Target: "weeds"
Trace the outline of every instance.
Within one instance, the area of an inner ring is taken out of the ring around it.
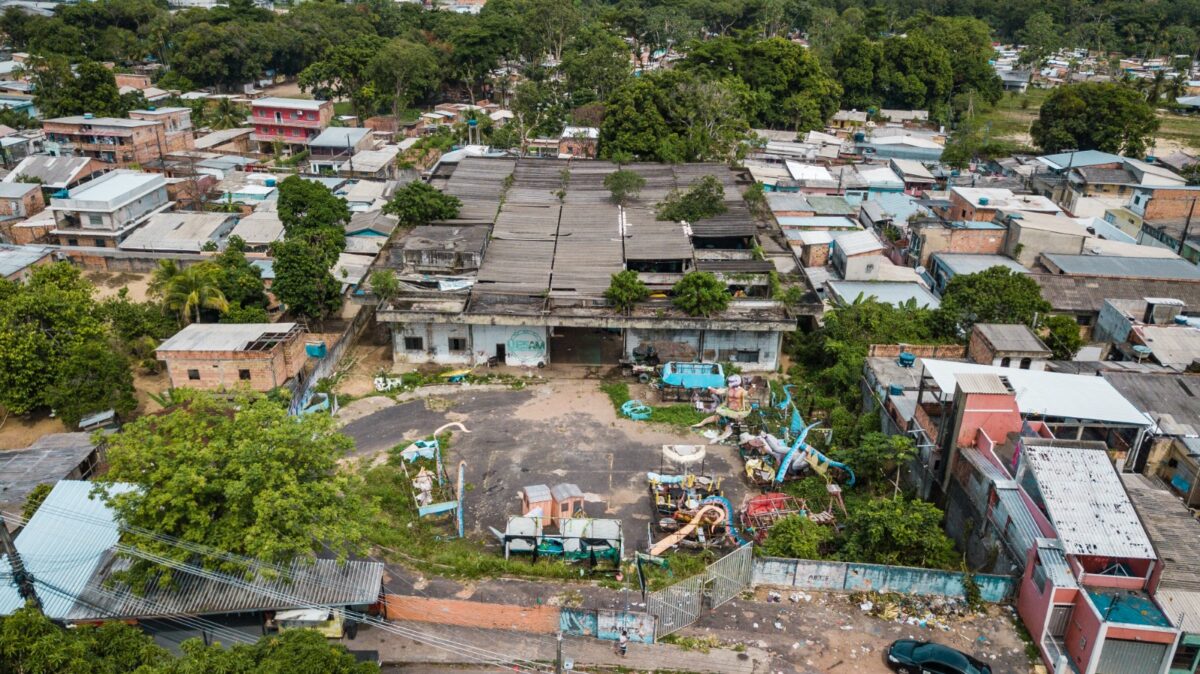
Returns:
[[[701,637],[697,637],[685,636],[677,634],[671,634],[665,636],[658,640],[661,643],[676,645],[686,651],[696,651],[707,654],[712,648],[721,648],[721,643],[715,636],[709,635]]]
[[[651,416],[648,421],[655,423],[660,423],[680,428],[687,428],[702,420],[708,415],[687,404],[676,404],[665,406],[651,407]],[[609,398],[617,414],[621,416],[621,407],[631,399],[628,382],[612,380],[601,383],[600,388]]]

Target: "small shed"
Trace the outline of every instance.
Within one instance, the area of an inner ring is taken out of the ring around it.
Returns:
[[[554,515],[554,500],[549,487],[543,484],[524,486],[521,491],[522,509],[523,515],[529,516],[535,509],[540,511],[539,524],[544,527],[550,522]]]
[[[584,496],[578,485],[571,483],[563,483],[554,486],[551,490],[551,496],[554,502],[556,521],[561,532],[563,520],[571,519],[578,513],[584,513]]]

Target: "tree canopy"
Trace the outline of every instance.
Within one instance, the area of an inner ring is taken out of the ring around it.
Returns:
[[[1031,126],[1030,135],[1039,148],[1050,153],[1068,150],[1096,150],[1142,156],[1148,149],[1159,126],[1159,122],[1150,104],[1134,89],[1120,84],[1108,83],[1079,83],[1061,86],[1053,90],[1040,108],[1038,117]]]
[[[345,200],[334,195],[320,183],[291,175],[280,183],[278,211],[285,230],[284,239],[273,243],[271,247],[275,277],[271,291],[297,316],[322,319],[338,309],[342,302],[342,283],[330,272],[345,248],[345,225],[350,219],[350,211]]]
[[[892,499],[875,499],[856,507],[846,522],[842,552],[848,558],[868,563],[936,568],[952,568],[957,558],[953,544],[942,529],[943,512],[930,502],[902,497]]]
[[[158,415],[139,418],[108,439],[109,470],[97,481],[98,489],[123,523],[232,553],[278,564],[311,558],[318,548],[343,556],[363,552],[366,531],[376,506],[363,495],[359,477],[339,469],[338,461],[352,446],[352,441],[335,430],[335,422],[327,415],[290,416],[284,406],[262,395],[245,393],[231,401],[205,392],[175,392],[176,406]],[[159,556],[186,562],[195,562],[190,552],[145,536],[130,535],[128,544]],[[127,580],[135,587],[161,581],[150,564],[137,558]],[[119,494],[107,494],[105,487],[118,483],[132,483],[140,489]],[[205,563],[229,571],[239,571],[238,567],[206,557]]]
[[[633,308],[637,303],[646,299],[650,293],[648,288],[640,279],[636,271],[626,270],[613,274],[609,288],[605,291],[604,296],[618,311],[627,312]]]
[[[690,316],[709,316],[724,311],[728,306],[732,298],[725,284],[712,273],[695,271],[688,273],[673,286],[671,293],[673,305]]]
[[[726,212],[724,187],[718,179],[710,175],[706,175],[693,183],[685,193],[676,189],[669,193],[665,199],[656,206],[656,216],[657,220],[694,222]]]
[[[1040,288],[1035,280],[1024,274],[1016,272],[1004,267],[996,266],[981,272],[953,277],[943,292],[941,305],[936,312],[936,320],[943,335],[964,340],[975,323],[989,323],[1033,325],[1036,315],[1048,312],[1051,307],[1042,297]]]
[[[462,203],[457,197],[442,192],[422,181],[414,181],[395,191],[391,200],[384,206],[384,212],[396,216],[402,226],[410,227],[428,224],[435,221],[453,219],[457,217]]]

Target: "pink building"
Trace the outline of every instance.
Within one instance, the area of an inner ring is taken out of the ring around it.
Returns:
[[[1045,666],[1054,674],[1166,674],[1171,663],[1181,634],[1178,623],[1154,597],[1164,566],[1126,492],[1104,442],[1073,439],[1056,439],[1051,425],[1031,419],[1020,410],[1018,387],[1003,375],[1030,371],[991,368],[955,373],[952,450],[949,454],[947,493],[959,509],[972,508],[984,521],[972,535],[997,539],[1007,554],[1019,560],[1018,614],[1034,640]],[[1092,404],[1100,404],[1101,396],[1093,396]]]
[[[255,127],[250,139],[259,144],[260,152],[273,153],[276,143],[282,143],[292,151],[300,151],[325,128],[329,126],[334,114],[332,101],[268,97],[253,101],[250,123]]]

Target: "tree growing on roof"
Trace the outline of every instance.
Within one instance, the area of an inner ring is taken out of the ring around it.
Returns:
[[[1054,89],[1040,107],[1038,117],[1030,127],[1030,134],[1035,144],[1045,152],[1058,152],[1070,149],[1094,150],[1140,156],[1148,149],[1159,126],[1159,122],[1152,107],[1139,92],[1123,84],[1086,82],[1061,86]]]
[[[639,302],[644,301],[649,295],[649,290],[639,277],[636,271],[625,270],[620,272],[613,274],[609,288],[604,293],[605,298],[620,312],[627,313]]]
[[[691,316],[710,316],[725,310],[733,299],[726,285],[711,273],[694,271],[688,273],[673,286],[671,293],[673,305]]]
[[[123,523],[233,553],[279,564],[312,558],[316,549],[327,549],[340,556],[364,552],[366,531],[377,506],[363,495],[361,479],[337,463],[353,446],[352,440],[336,431],[334,420],[326,415],[289,416],[286,407],[262,395],[244,394],[232,400],[202,392],[179,390],[172,399],[176,406],[159,415],[142,417],[109,438],[108,460],[111,468],[98,482],[97,490]],[[193,553],[148,537],[129,535],[128,544],[157,556],[194,563]],[[128,579],[135,588],[170,581],[170,573],[135,558]],[[102,488],[117,483],[133,483],[140,489],[110,496]],[[228,562],[206,557],[203,564],[228,571],[245,571]]]
[[[380,269],[372,272],[369,277],[369,285],[371,290],[379,299],[381,303],[385,303],[392,298],[399,294],[400,289],[399,282],[392,270]]]
[[[965,339],[975,323],[989,323],[1033,325],[1036,315],[1051,310],[1050,304],[1042,298],[1040,286],[1028,275],[1016,272],[1005,267],[995,266],[981,272],[957,276],[951,279],[943,293],[941,305],[935,312],[935,320],[940,334],[953,339]]]
[[[413,181],[396,191],[392,198],[384,207],[384,212],[397,217],[401,226],[412,227],[426,225],[432,222],[457,218],[462,202],[455,196],[446,194],[421,181]]]
[[[636,199],[646,183],[645,179],[635,171],[625,169],[621,169],[605,176],[603,183],[605,187],[609,189],[612,200],[616,204],[624,206],[630,201]]]
[[[726,212],[727,208],[724,202],[724,187],[716,177],[707,175],[694,182],[686,192],[681,192],[677,189],[672,191],[656,208],[656,219],[663,221],[683,221],[691,223]]]
[[[1048,317],[1042,320],[1040,326],[1044,331],[1042,337],[1043,341],[1052,353],[1052,357],[1056,360],[1072,360],[1085,343],[1081,336],[1078,322],[1071,317],[1058,315]]]

